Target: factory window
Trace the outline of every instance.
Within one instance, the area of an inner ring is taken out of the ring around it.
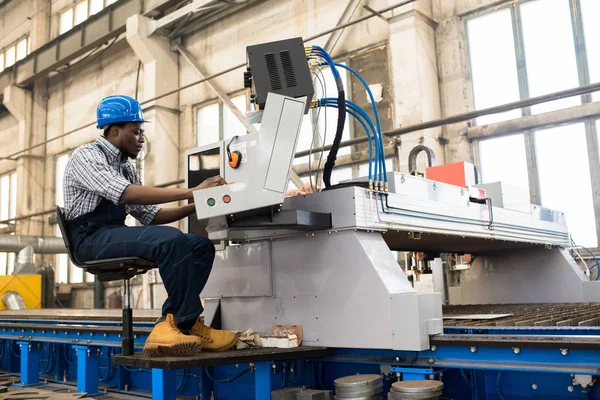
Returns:
[[[207,145],[219,141],[221,136],[220,133],[220,103],[215,103],[203,106],[198,109],[196,115],[196,129],[197,145],[200,146]]]
[[[510,9],[505,9],[497,12],[489,13],[481,17],[470,19],[467,23],[467,30],[469,45],[469,50],[472,74],[475,109],[483,109],[519,100],[519,87],[516,66],[515,47],[513,37],[513,27]],[[481,125],[521,117],[521,111],[517,109],[505,113],[485,116],[478,118],[477,123]]]
[[[81,23],[87,19],[88,15],[88,4],[87,0],[80,2],[76,4],[75,8],[74,17],[74,25],[77,25]]]
[[[90,0],[89,8],[90,14],[90,16],[95,14],[99,12],[103,9],[104,4],[104,0]]]
[[[522,188],[529,189],[529,184],[524,135],[522,134],[501,137],[479,141],[479,148],[480,170],[483,182],[487,183],[496,182],[505,182]],[[510,162],[507,162],[506,155],[510,153]]]
[[[595,0],[568,1],[564,0],[529,0],[512,2],[500,8],[470,17],[466,24],[475,109],[480,109],[564,90],[600,80],[600,63],[599,28],[593,19],[600,11],[600,3]],[[522,109],[524,115],[541,113],[574,106],[581,104],[581,97],[571,97]],[[476,120],[479,125],[519,117],[522,111],[516,110],[505,113],[483,117]],[[574,28],[583,25],[584,36],[577,34]],[[581,73],[585,69],[589,70],[589,74]]]
[[[18,42],[16,46],[16,61],[22,60],[23,59],[27,56],[28,52],[28,39],[26,38]]]
[[[600,16],[600,2],[597,0],[580,0],[586,51],[588,64],[588,69],[591,83],[600,82],[600,25],[595,17]],[[592,95],[593,101],[600,101],[600,92],[596,92]]]
[[[570,11],[570,2],[561,0],[536,0],[522,4],[520,8],[521,14],[525,58],[529,93],[529,97],[534,97],[575,87],[579,85],[573,33]],[[539,104],[532,107],[532,113],[536,114],[579,105],[581,102],[579,97],[572,97],[552,102]],[[539,17],[544,14],[544,18]]]
[[[60,13],[59,24],[59,35],[63,34],[70,30],[75,26],[83,22],[91,16],[98,13],[104,8],[116,2],[118,0],[84,0],[75,3],[75,6],[64,10]]]
[[[63,34],[73,28],[73,8],[69,8],[61,13],[60,17],[59,28],[59,34]]]
[[[229,139],[236,135],[242,135],[246,133],[244,126],[230,110],[220,102],[212,102],[198,107],[196,111],[196,141],[198,146],[208,145],[221,140]],[[244,114],[248,109],[245,91],[244,93],[232,96],[231,99],[235,106]]]
[[[541,205],[548,208],[565,212],[570,233],[577,244],[589,247],[596,247],[598,243],[596,229],[596,220],[592,217],[594,213],[593,197],[588,159],[588,152],[586,138],[585,127],[582,123],[571,125],[535,131],[535,142],[540,185]],[[573,188],[576,188],[576,202],[573,198]]]
[[[13,65],[17,62],[25,58],[29,53],[29,38],[25,37],[5,48],[0,51],[0,72],[5,69]]]
[[[16,50],[15,46],[11,46],[5,50],[5,67],[7,68],[15,64],[16,60]]]
[[[0,177],[0,220],[5,220],[17,217],[16,216],[17,175],[14,171],[13,173],[5,174]],[[2,252],[0,255],[0,275],[12,274],[15,263],[15,253],[8,253]],[[0,224],[0,229],[6,229],[10,227],[6,224]]]
[[[594,19],[600,12],[600,3],[596,0],[517,0],[467,18],[466,26],[475,109],[479,109],[548,94],[600,81],[600,28]],[[598,136],[599,127],[590,122],[549,129],[540,129],[521,132],[516,131],[514,135],[478,141],[478,160],[484,182],[500,180],[523,187],[529,187],[533,202],[565,213],[570,232],[577,243],[597,248],[600,229],[594,212],[600,205],[600,198],[592,195],[591,179],[598,174],[590,165],[588,147]],[[590,95],[576,96],[540,104],[503,114],[477,118],[477,124],[485,124],[518,117],[549,112],[580,105],[584,102],[600,101],[600,92]],[[568,187],[578,187],[578,201],[573,203],[567,195]],[[507,163],[506,154],[511,158]]]
[[[246,134],[246,129],[244,126],[228,107],[222,106],[223,110],[223,140],[229,139],[237,135],[242,135]],[[246,94],[242,94],[231,98],[234,105],[235,105],[244,115],[247,109],[246,104]]]

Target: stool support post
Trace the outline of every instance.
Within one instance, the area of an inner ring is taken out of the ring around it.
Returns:
[[[134,354],[133,331],[132,314],[132,310],[130,306],[130,283],[128,279],[124,279],[124,297],[123,320],[122,349],[122,354],[128,356]]]

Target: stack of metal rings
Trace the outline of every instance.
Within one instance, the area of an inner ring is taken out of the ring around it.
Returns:
[[[392,385],[391,390],[388,395],[388,400],[438,400],[442,394],[444,384],[440,381],[432,380],[417,380],[413,381],[405,381],[397,382]]]
[[[356,375],[340,378],[334,381],[336,393],[334,399],[339,400],[353,399],[354,400],[381,400],[383,391],[383,383],[381,375],[373,375],[367,374],[365,375]]]

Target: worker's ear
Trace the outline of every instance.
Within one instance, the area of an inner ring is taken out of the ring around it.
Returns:
[[[109,135],[115,137],[115,138],[119,137],[120,132],[121,128],[115,125],[112,125],[110,129]]]

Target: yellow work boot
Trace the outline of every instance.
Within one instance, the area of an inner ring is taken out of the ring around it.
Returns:
[[[157,323],[147,339],[143,350],[146,355],[153,357],[167,357],[190,356],[198,355],[202,351],[203,343],[202,339],[194,335],[187,335],[181,332],[177,327],[174,315],[167,314],[165,320]]]
[[[231,331],[223,330],[219,330],[208,327],[198,318],[195,324],[190,330],[190,334],[200,338],[203,343],[203,349],[206,351],[223,351],[228,350],[235,346],[239,335]]]

